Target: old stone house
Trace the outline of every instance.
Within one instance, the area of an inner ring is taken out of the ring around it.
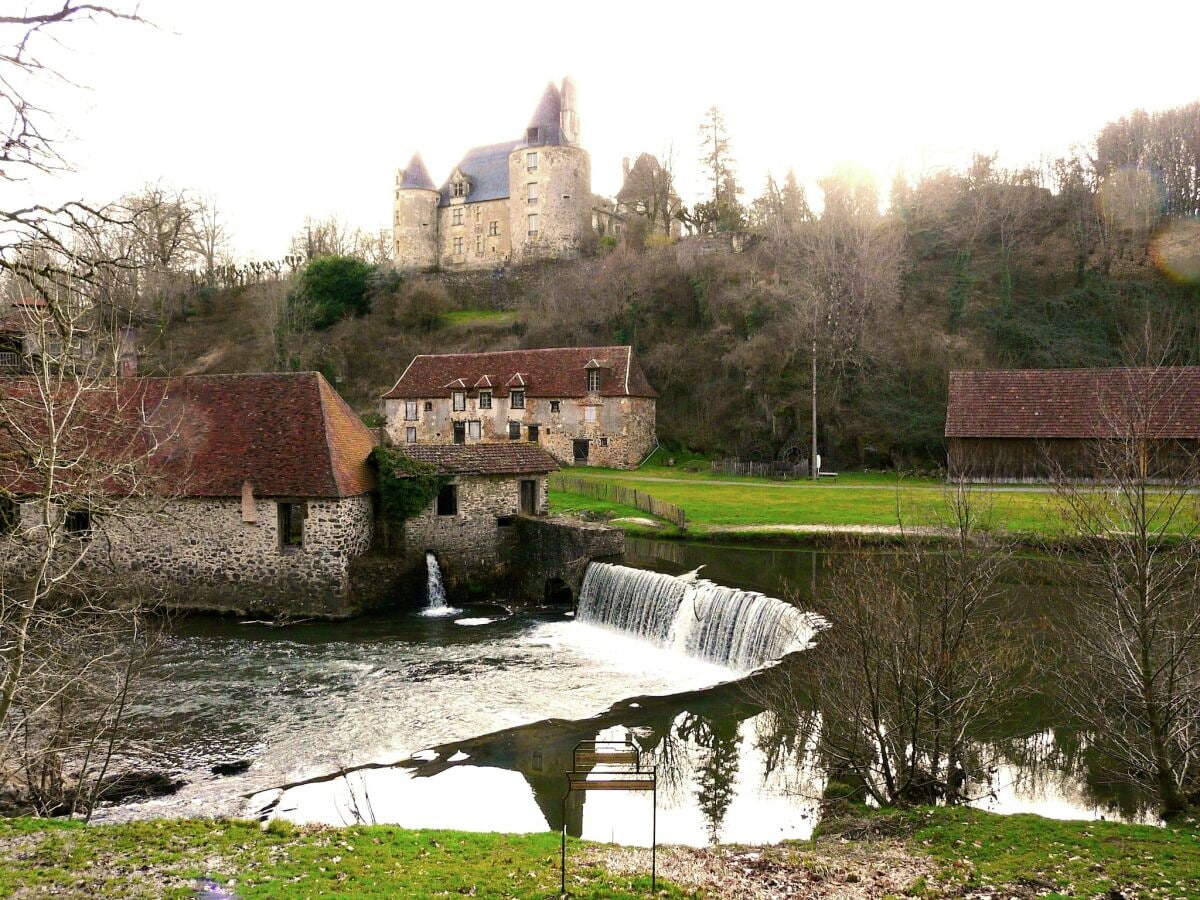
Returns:
[[[393,202],[393,264],[400,269],[478,269],[549,258],[565,258],[578,255],[586,232],[590,231],[590,155],[580,146],[578,114],[574,83],[567,77],[560,88],[549,83],[521,138],[469,149],[439,189],[435,186],[419,154],[414,154],[407,167],[397,172]]]
[[[434,552],[454,577],[495,575],[513,538],[516,516],[544,516],[547,511],[547,475],[559,467],[553,457],[540,447],[525,444],[427,445],[403,447],[405,456],[433,467],[437,473],[450,479],[427,509],[404,522],[404,546],[408,553]]]
[[[110,402],[102,410],[117,410],[123,427],[136,428],[146,452],[137,495],[124,504],[119,515],[104,516],[115,504],[75,501],[66,527],[74,539],[84,544],[92,567],[112,571],[118,584],[145,593],[160,594],[173,606],[191,609],[337,617],[356,613],[362,600],[350,591],[350,566],[372,543],[374,475],[368,464],[375,437],[319,373],[299,373],[114,379]],[[37,525],[35,503],[23,502],[22,483],[28,493],[28,476],[12,465],[0,468],[0,493],[6,501],[0,519],[9,559],[17,560],[22,543]],[[7,397],[20,390],[21,379],[0,379],[0,389]],[[108,433],[99,453],[110,453],[117,442]],[[120,493],[127,482],[104,483],[113,493]],[[83,424],[97,422],[97,410]]]
[[[950,373],[946,428],[949,476],[952,480],[984,482],[1041,482],[1058,478],[1089,479],[1105,476],[1097,470],[1098,453],[1106,442],[1134,440],[1145,442],[1153,479],[1196,478],[1200,473],[1200,367],[1118,368],[1085,369],[962,371]]]
[[[383,396],[387,436],[392,443],[406,447],[439,444],[527,443],[540,445],[563,464],[635,468],[655,448],[655,404],[657,395],[629,345],[506,351],[470,354],[420,355],[414,358],[391,390]]]

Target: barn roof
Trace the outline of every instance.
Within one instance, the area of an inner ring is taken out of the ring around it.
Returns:
[[[384,395],[384,399],[419,399],[449,396],[450,386],[461,381],[467,385],[477,386],[489,379],[496,397],[507,396],[512,388],[524,387],[527,396],[547,398],[583,397],[586,393],[588,364],[595,361],[606,369],[601,385],[600,396],[658,397],[629,346],[534,349],[467,354],[420,355],[414,358],[393,388]]]
[[[1158,439],[1200,439],[1200,367],[1114,368],[1083,369],[960,371],[950,373],[948,406],[945,433],[946,437],[1005,438],[1094,438],[1129,433],[1133,422],[1143,423],[1139,429]]]
[[[454,445],[412,445],[404,447],[402,452],[411,459],[435,466],[439,474],[460,475],[543,474],[557,470],[559,466],[554,457],[540,447],[518,443]]]
[[[143,474],[154,491],[176,497],[241,497],[243,483],[249,480],[257,496],[335,498],[362,495],[375,486],[367,460],[375,444],[373,435],[319,373],[213,375],[164,378],[113,379],[110,389],[91,391],[78,406],[70,433],[77,436],[77,451],[102,466],[107,465],[120,476],[106,482],[106,491],[127,491]],[[28,420],[26,433],[36,435],[38,428],[37,388],[29,378],[0,379],[0,394],[12,402],[11,409]],[[0,483],[19,493],[39,489],[29,482],[32,472],[20,464],[20,446],[15,454],[1,454]]]

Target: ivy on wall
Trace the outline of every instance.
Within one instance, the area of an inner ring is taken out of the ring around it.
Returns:
[[[382,514],[387,521],[398,524],[423,511],[430,505],[444,486],[452,481],[452,476],[439,475],[433,466],[413,460],[398,449],[389,447],[377,447],[372,454],[372,460],[377,470]]]

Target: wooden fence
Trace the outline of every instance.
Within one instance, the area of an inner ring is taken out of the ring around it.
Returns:
[[[551,476],[549,481],[551,489],[577,494],[633,507],[673,523],[682,529],[687,529],[687,519],[685,510],[679,506],[659,500],[644,492],[605,481],[572,477],[557,474]]]
[[[795,462],[759,462],[736,459],[712,460],[711,467],[712,473],[746,477],[749,476],[781,479],[806,478],[810,475],[808,459],[801,459]]]

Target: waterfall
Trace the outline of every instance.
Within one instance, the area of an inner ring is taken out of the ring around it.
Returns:
[[[462,610],[453,608],[448,605],[439,565],[435,556],[432,552],[426,552],[427,576],[427,604],[421,615],[433,617],[439,617],[459,614]]]
[[[826,625],[821,617],[759,593],[737,590],[702,579],[687,580],[668,575],[616,565],[592,563],[587,571],[578,602],[577,620],[634,634],[658,645],[742,671],[750,670],[774,661],[789,652],[805,648],[815,633]]]

